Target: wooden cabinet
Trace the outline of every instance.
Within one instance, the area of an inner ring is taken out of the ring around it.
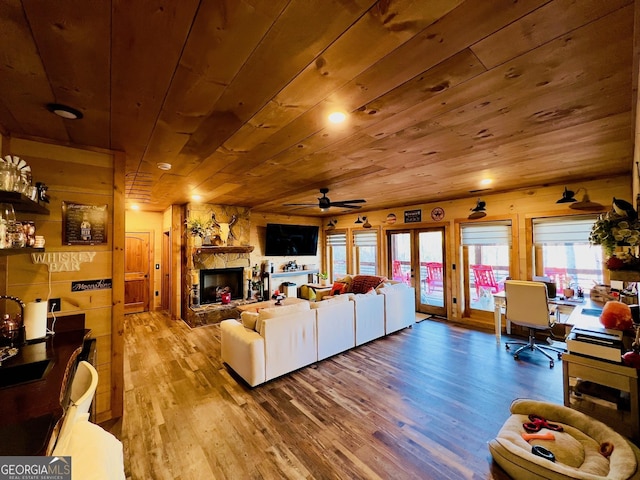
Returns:
[[[608,425],[618,432],[635,440],[640,440],[640,426],[638,388],[638,373],[636,369],[627,366],[569,353],[565,353],[562,357],[563,366],[564,400],[564,405],[580,411]]]

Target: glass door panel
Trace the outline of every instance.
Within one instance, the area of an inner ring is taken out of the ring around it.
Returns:
[[[418,308],[420,312],[436,314],[446,317],[445,298],[445,292],[444,229],[435,229],[431,230],[416,231],[418,259],[419,268],[413,270],[418,273],[415,277],[415,283],[418,296]]]
[[[411,240],[411,232],[389,232],[389,257],[391,277],[394,280],[399,281],[411,286],[412,255]]]

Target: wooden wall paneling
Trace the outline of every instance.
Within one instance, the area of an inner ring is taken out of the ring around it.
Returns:
[[[124,259],[125,231],[125,172],[126,158],[124,152],[116,152],[114,156],[113,181],[113,208],[112,212],[113,224],[113,237],[112,241],[113,249],[113,300],[111,332],[111,361],[110,365],[111,375],[111,387],[110,404],[112,417],[121,417],[123,413],[124,403]]]
[[[633,138],[634,151],[632,168],[633,186],[633,195],[636,200],[636,209],[640,209],[640,116],[638,113],[639,109],[640,97],[638,94],[638,87],[640,80],[640,0],[635,0],[634,5],[633,65],[632,70],[632,123],[635,127]]]
[[[171,282],[173,295],[170,303],[171,309],[171,317],[175,319],[180,319],[182,314],[181,310],[182,300],[182,253],[186,254],[186,247],[183,247],[183,239],[185,216],[182,207],[177,205],[172,205],[171,210],[171,229],[170,233],[171,239]]]
[[[49,216],[22,214],[20,218],[36,220],[37,234],[44,234],[46,253],[95,252],[94,263],[81,263],[79,271],[51,273],[51,296],[62,298],[62,313],[80,311],[85,313],[87,326],[99,340],[98,344],[110,348],[107,352],[98,352],[99,369],[107,374],[100,376],[100,388],[107,392],[108,402],[98,402],[97,417],[102,420],[118,415],[118,403],[122,404],[122,387],[117,384],[118,378],[122,379],[122,369],[118,372],[118,360],[122,363],[122,315],[118,313],[122,300],[123,278],[123,259],[118,260],[118,251],[122,249],[124,238],[124,203],[122,194],[124,183],[124,161],[120,154],[95,149],[87,150],[37,141],[25,138],[11,138],[9,150],[24,159],[31,166],[34,180],[46,183],[49,187]],[[108,223],[107,244],[97,245],[68,246],[62,244],[62,200],[90,204],[107,204],[110,213]],[[30,254],[8,257],[8,272],[7,291],[19,292],[28,302],[38,298],[46,299],[49,295],[49,273],[46,265],[33,265]],[[71,281],[112,278],[112,289],[84,292],[71,292]]]

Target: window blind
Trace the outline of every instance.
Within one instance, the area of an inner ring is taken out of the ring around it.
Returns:
[[[466,225],[461,225],[461,236],[463,245],[511,245],[512,238],[510,221],[505,221],[501,222],[489,222],[480,224]]]
[[[358,247],[377,247],[377,232],[366,231],[358,232],[354,232],[354,245]]]
[[[338,246],[346,246],[347,242],[346,233],[344,232],[336,232],[334,233],[328,233],[326,238],[326,242],[327,246],[335,247]]]
[[[593,225],[598,216],[582,216],[580,217],[563,217],[533,220],[533,240],[535,244],[555,244],[578,243],[589,243],[589,236]]]

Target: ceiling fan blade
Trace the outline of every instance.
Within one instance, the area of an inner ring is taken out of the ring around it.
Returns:
[[[332,203],[331,206],[331,207],[342,208],[355,209],[359,209],[363,207],[359,205],[355,205],[343,204],[340,202],[336,203]]]
[[[366,203],[366,200],[362,199],[356,199],[352,200],[345,200],[341,201],[331,202],[333,204],[343,204],[362,203]]]
[[[283,204],[283,206],[301,206],[312,207],[316,207],[318,206],[317,203],[312,204],[308,203],[286,203],[288,204]]]

